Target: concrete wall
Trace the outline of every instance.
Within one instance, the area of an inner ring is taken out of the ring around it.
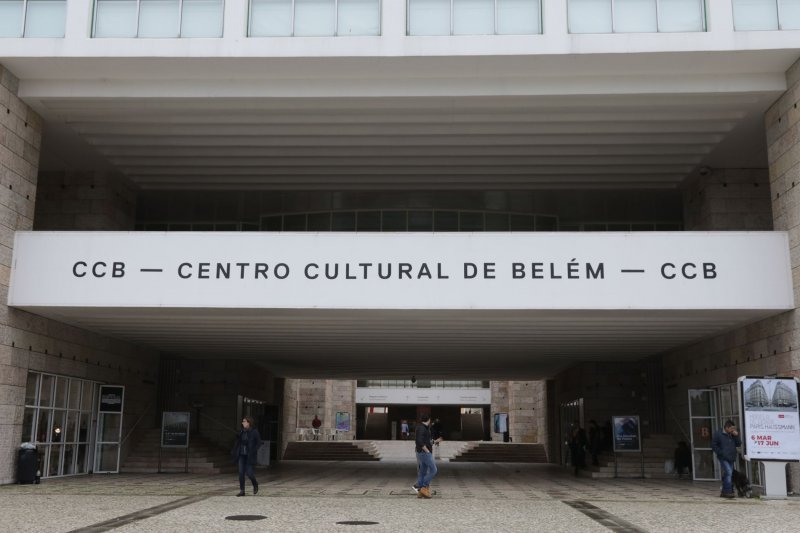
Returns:
[[[548,438],[548,428],[546,420],[547,407],[546,386],[545,381],[492,381],[490,384],[492,397],[491,410],[491,417],[496,413],[509,413],[509,435],[514,443],[525,443],[546,442]],[[490,431],[492,441],[503,441],[503,435]]]
[[[689,231],[728,230],[769,231],[773,226],[768,169],[714,169],[704,168],[688,178],[684,186],[684,203],[685,229]]]

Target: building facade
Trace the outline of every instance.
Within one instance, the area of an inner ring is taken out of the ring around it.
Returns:
[[[257,415],[279,452],[319,415],[326,429],[346,438],[397,438],[399,421],[437,410],[452,431],[501,441],[505,435],[490,430],[496,414],[505,414],[513,442],[546,442],[551,462],[562,461],[561,439],[568,426],[621,414],[640,416],[646,434],[666,434],[704,449],[703,424],[738,416],[737,376],[799,376],[797,247],[800,216],[794,183],[800,183],[800,5],[790,1],[598,0],[171,0],[19,0],[0,3],[0,187],[3,236],[0,360],[0,483],[13,483],[19,443],[37,441],[46,477],[112,469],[101,458],[125,455],[145,430],[158,425],[163,411],[191,411],[194,431],[223,446],[242,414]],[[124,412],[107,424],[119,437],[106,441],[97,410],[101,385],[124,385]],[[717,467],[698,450],[697,469],[712,479]],[[366,423],[370,414],[382,429],[372,436]]]

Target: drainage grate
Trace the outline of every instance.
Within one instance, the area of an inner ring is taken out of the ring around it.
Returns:
[[[241,521],[254,521],[266,519],[268,517],[261,515],[233,515],[225,517],[226,520]]]
[[[380,522],[368,521],[351,520],[349,521],[341,521],[335,523],[338,525],[378,525],[379,523]]]

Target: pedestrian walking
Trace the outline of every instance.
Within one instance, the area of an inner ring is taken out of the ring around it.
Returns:
[[[259,489],[259,485],[256,479],[254,471],[254,467],[257,461],[257,453],[262,443],[260,435],[258,431],[253,425],[253,419],[248,416],[243,418],[242,423],[242,428],[238,434],[237,439],[231,452],[232,461],[238,463],[239,481],[240,490],[237,496],[240,497],[245,495],[245,474],[250,479],[253,489],[253,495],[257,494]]]
[[[434,478],[438,471],[433,455],[433,445],[441,441],[441,437],[435,440],[432,437],[430,429],[431,422],[430,417],[427,413],[423,413],[420,418],[421,421],[415,426],[415,449],[417,457],[418,467],[418,474],[417,481],[413,488],[417,491],[417,497],[428,499],[432,497],[430,489],[430,482]]]

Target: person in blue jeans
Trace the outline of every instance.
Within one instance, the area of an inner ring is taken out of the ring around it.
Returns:
[[[724,424],[723,428],[715,432],[712,438],[711,446],[721,465],[723,486],[720,496],[726,498],[735,498],[732,482],[733,467],[737,457],[737,448],[741,446],[741,441],[739,434],[733,421],[727,420]]]
[[[423,413],[420,418],[421,422],[416,425],[415,432],[415,448],[418,466],[418,474],[417,481],[414,487],[417,492],[417,498],[431,498],[430,483],[433,478],[438,472],[433,455],[433,444],[442,441],[441,436],[434,441],[431,434],[430,427],[431,423],[429,414]]]
[[[236,495],[240,497],[245,495],[245,474],[250,480],[253,487],[253,494],[256,495],[259,489],[259,485],[256,479],[254,471],[254,467],[257,461],[257,453],[262,443],[260,435],[258,431],[253,425],[253,419],[248,416],[243,418],[242,423],[242,428],[239,432],[235,443],[231,452],[231,457],[234,463],[238,463],[239,480],[240,492]]]

